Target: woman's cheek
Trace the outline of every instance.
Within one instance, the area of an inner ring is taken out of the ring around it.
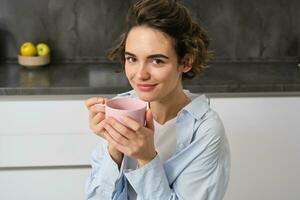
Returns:
[[[131,71],[129,67],[125,65],[125,73],[128,80],[131,80],[133,76],[133,72],[132,69]]]
[[[156,68],[158,69],[154,69],[151,74],[152,74],[152,78],[158,81],[159,82],[163,82],[170,79],[171,77],[169,76],[173,73],[171,71],[161,68]]]

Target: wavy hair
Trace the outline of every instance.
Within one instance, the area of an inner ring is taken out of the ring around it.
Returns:
[[[125,32],[120,37],[116,46],[109,52],[108,57],[111,61],[118,57],[121,60],[123,67],[125,63],[125,46],[128,33],[133,27],[140,26],[145,26],[156,29],[169,35],[174,41],[174,47],[178,58],[178,62],[180,63],[184,62],[184,55],[190,55],[192,59],[192,69],[188,72],[183,74],[183,78],[193,78],[198,74],[200,75],[205,69],[210,58],[211,58],[212,54],[208,49],[209,43],[209,39],[206,32],[191,16],[188,9],[177,1],[175,0],[138,0],[129,10],[127,16],[127,27]]]

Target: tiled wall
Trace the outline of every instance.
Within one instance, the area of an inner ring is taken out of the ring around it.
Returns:
[[[52,55],[56,60],[81,59],[102,59],[122,31],[127,10],[134,1],[129,0],[7,0],[0,0],[0,60],[16,59],[20,44],[26,41],[38,42],[43,41],[48,42],[52,50]],[[265,61],[274,60],[297,60],[300,53],[300,0],[226,0],[222,1],[216,0],[181,0],[185,5],[190,8],[195,17],[200,19],[202,24],[209,33],[212,41],[211,49],[215,51],[216,60],[261,60]]]

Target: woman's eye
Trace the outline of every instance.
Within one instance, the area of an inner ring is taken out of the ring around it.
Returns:
[[[125,57],[126,61],[130,63],[132,63],[136,61],[137,60],[133,57]]]
[[[153,63],[157,65],[160,64],[164,63],[164,61],[160,59],[153,59]]]

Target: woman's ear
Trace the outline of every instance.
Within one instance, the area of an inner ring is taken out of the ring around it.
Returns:
[[[181,71],[184,73],[186,73],[192,69],[193,60],[193,56],[189,54],[186,54],[183,58],[181,63],[183,64],[181,64],[182,68]]]

